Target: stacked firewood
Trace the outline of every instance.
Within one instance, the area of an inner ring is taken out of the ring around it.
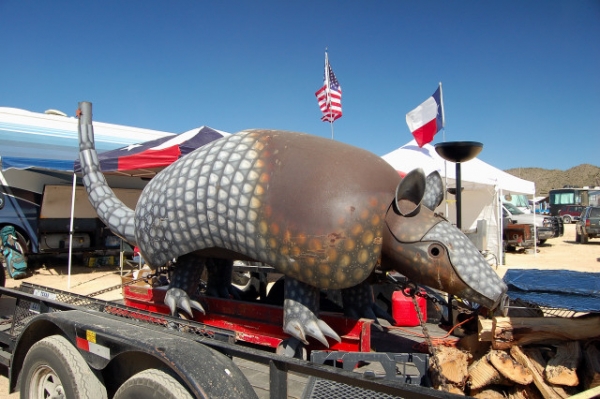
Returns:
[[[455,347],[437,346],[436,351],[439,367],[438,371],[432,365],[431,376],[435,387],[457,393],[480,398],[566,398],[575,395],[579,398],[600,397],[600,316],[578,318],[530,317],[519,318],[501,317],[479,320],[478,332],[462,338]]]

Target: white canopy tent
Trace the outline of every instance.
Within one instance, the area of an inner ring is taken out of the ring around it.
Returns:
[[[461,210],[463,231],[469,235],[473,233],[483,235],[480,250],[492,252],[500,264],[502,251],[502,223],[501,198],[506,194],[535,194],[535,186],[533,182],[518,178],[492,166],[479,159],[475,158],[461,164],[462,205]],[[428,174],[436,170],[442,175],[448,189],[456,188],[455,174],[456,168],[454,163],[446,161],[439,156],[432,145],[426,144],[421,148],[413,140],[397,149],[381,157],[401,173],[407,173],[412,170],[420,167]],[[453,195],[447,194],[446,200],[436,211],[444,214],[452,222],[456,222],[456,202]]]

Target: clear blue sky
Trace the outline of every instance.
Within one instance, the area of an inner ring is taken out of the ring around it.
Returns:
[[[404,115],[428,98],[442,81],[446,116],[445,141],[466,140],[483,142],[484,148],[479,158],[499,168],[534,167],[565,170],[583,163],[600,165],[600,0],[414,1],[115,1],[58,1],[0,0],[0,105],[42,112],[52,107],[73,115],[79,101],[92,101],[95,120],[180,133],[203,124],[232,133],[248,128],[271,128],[304,132],[331,138],[330,124],[322,122],[314,93],[322,84],[325,47],[343,90],[343,117],[334,123],[335,139],[369,150],[381,156],[412,140]],[[440,131],[433,143],[444,141]]]

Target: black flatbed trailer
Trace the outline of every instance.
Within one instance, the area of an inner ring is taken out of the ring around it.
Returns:
[[[0,363],[8,367],[9,393],[20,390],[21,397],[110,398],[120,399],[160,393],[161,398],[258,398],[250,382],[232,359],[241,359],[268,367],[269,376],[269,398],[288,398],[288,373],[295,373],[309,377],[302,398],[341,397],[362,397],[449,398],[458,396],[424,386],[404,373],[402,365],[409,363],[421,367],[421,373],[427,366],[422,357],[410,354],[374,353],[315,353],[312,361],[291,358],[237,343],[233,332],[204,325],[200,323],[149,312],[116,303],[23,282],[18,290],[0,287],[0,310]],[[370,372],[360,374],[352,371],[352,365],[365,361],[378,361],[388,372],[380,379]]]

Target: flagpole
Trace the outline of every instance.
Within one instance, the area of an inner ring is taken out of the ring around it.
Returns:
[[[319,105],[323,114],[322,121],[330,121],[331,139],[334,140],[334,129],[333,124],[335,120],[341,116],[341,88],[330,67],[328,57],[328,50],[326,46],[325,51],[324,80],[324,83],[322,88],[318,90],[316,94],[319,101]],[[333,80],[336,86],[336,97],[339,91],[340,103],[340,115],[333,111],[331,89],[331,76],[333,76]]]
[[[442,121],[442,127],[445,128],[445,114],[444,106],[443,95],[442,82],[439,82],[440,96],[441,105]],[[445,136],[445,129],[444,130],[444,134]],[[444,141],[445,141],[445,137],[444,136]]]
[[[330,86],[329,73],[329,65],[327,48],[326,47],[325,54],[325,72],[324,70],[325,77],[325,83],[327,88],[326,93],[326,100],[328,104],[331,104],[331,99],[329,90]],[[331,106],[329,106],[329,117],[331,132],[332,140],[334,139],[333,120],[333,116],[331,108]]]
[[[330,120],[331,132],[331,138],[333,141],[334,137],[334,133],[333,122],[334,121]],[[330,117],[332,117],[331,111],[330,113]]]
[[[440,96],[441,108],[442,118],[443,140],[445,143],[445,116],[443,96],[442,82],[441,81],[439,82]],[[447,187],[447,161],[448,160],[444,159],[444,165],[445,183],[445,187]],[[445,204],[445,209],[446,217],[448,217],[448,208],[447,191],[446,189],[444,195],[446,199]],[[455,175],[455,179],[456,181],[456,177]]]

